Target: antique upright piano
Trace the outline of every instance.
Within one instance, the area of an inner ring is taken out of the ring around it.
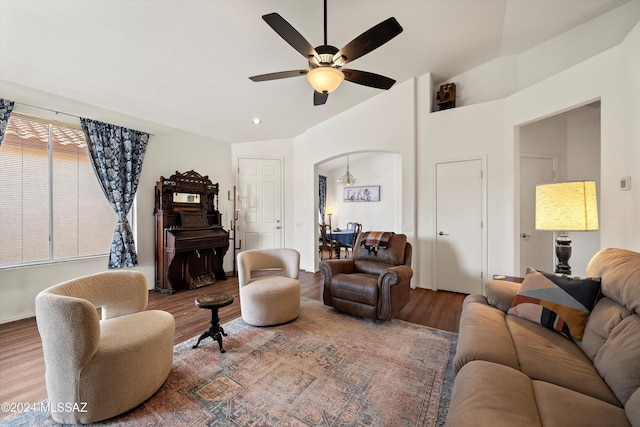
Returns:
[[[223,259],[229,247],[229,233],[222,228],[222,216],[218,209],[218,199],[219,185],[211,182],[207,176],[202,176],[193,170],[183,173],[177,172],[169,178],[160,177],[156,185],[155,203],[156,241],[156,261],[155,290],[166,293],[172,293],[181,288],[193,289],[213,284],[217,280],[227,279],[223,264]]]

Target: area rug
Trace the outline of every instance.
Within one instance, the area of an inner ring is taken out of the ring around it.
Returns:
[[[288,324],[270,327],[253,327],[238,319],[224,325],[227,336],[223,342],[226,353],[219,353],[217,343],[207,338],[197,349],[192,349],[197,337],[175,346],[173,368],[163,387],[151,398],[133,410],[99,424],[125,426],[394,426],[444,426],[453,380],[451,363],[458,335],[402,321],[376,322],[339,313],[317,301],[303,298],[300,317]],[[41,426],[55,425],[48,413],[30,412],[0,420],[0,425],[18,425]]]

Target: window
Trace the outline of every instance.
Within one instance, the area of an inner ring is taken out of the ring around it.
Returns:
[[[83,131],[80,127],[46,121],[14,113],[10,118],[3,143],[0,147],[0,234],[2,241],[0,248],[0,267],[65,260],[107,254],[113,237],[113,231],[117,218],[104,195],[92,168]]]

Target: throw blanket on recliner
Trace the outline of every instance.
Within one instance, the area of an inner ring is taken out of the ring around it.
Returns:
[[[372,252],[377,255],[377,253],[380,248],[385,249],[387,248],[390,239],[394,232],[378,232],[371,231],[367,232],[364,232],[362,238],[361,243],[361,247],[366,249],[370,253]]]

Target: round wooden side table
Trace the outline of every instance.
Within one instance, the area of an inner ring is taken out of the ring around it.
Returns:
[[[201,309],[211,309],[211,318],[209,330],[203,333],[199,338],[196,344],[191,348],[197,348],[200,342],[207,337],[209,337],[218,342],[221,354],[225,352],[222,345],[222,336],[228,336],[218,322],[220,321],[218,312],[219,308],[227,306],[234,302],[234,296],[226,293],[214,293],[200,296],[195,301],[195,305]]]

